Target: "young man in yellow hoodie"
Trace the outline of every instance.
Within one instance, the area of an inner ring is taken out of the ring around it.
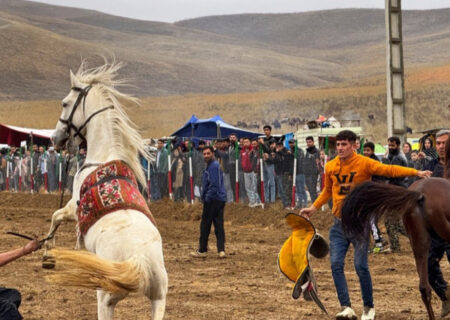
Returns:
[[[392,177],[416,176],[427,177],[431,175],[431,171],[420,171],[410,168],[393,165],[385,165],[379,162],[354,152],[355,144],[357,136],[351,130],[345,130],[338,133],[336,137],[336,146],[338,157],[328,162],[325,168],[325,186],[320,195],[310,207],[301,210],[300,214],[308,219],[323,205],[332,197],[333,203],[332,213],[335,217],[335,221],[329,232],[330,244],[330,257],[332,274],[342,311],[336,314],[335,320],[358,319],[351,305],[344,269],[345,257],[351,242],[354,247],[354,262],[356,271],[359,278],[364,307],[361,320],[373,320],[375,316],[372,282],[368,265],[368,240],[363,243],[358,243],[353,239],[347,238],[343,231],[340,218],[343,201],[354,185],[370,180],[373,175]]]

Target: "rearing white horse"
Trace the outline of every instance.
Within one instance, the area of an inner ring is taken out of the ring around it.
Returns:
[[[136,102],[136,99],[121,93],[114,87],[122,82],[114,79],[122,64],[106,64],[98,68],[85,70],[83,63],[76,75],[70,72],[71,84],[71,91],[62,101],[62,113],[54,134],[53,140],[56,147],[61,147],[70,139],[76,144],[86,141],[88,150],[85,163],[75,175],[72,198],[66,206],[53,214],[49,235],[54,234],[59,224],[64,220],[77,220],[81,232],[79,236],[83,241],[86,249],[94,254],[81,251],[69,251],[53,250],[57,266],[66,264],[66,270],[51,276],[51,280],[64,285],[80,286],[97,289],[98,316],[100,320],[113,318],[115,305],[133,291],[147,296],[152,301],[152,320],[158,320],[164,317],[168,280],[167,273],[165,268],[160,233],[151,219],[151,215],[141,195],[137,192],[136,179],[145,185],[145,177],[139,161],[139,154],[148,155],[141,137],[123,110],[120,101]],[[96,220],[91,219],[92,210],[96,209],[95,205],[100,205],[101,211],[94,214]],[[102,212],[109,207],[109,212]]]

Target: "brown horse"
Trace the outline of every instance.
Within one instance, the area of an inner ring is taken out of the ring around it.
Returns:
[[[386,213],[394,212],[401,215],[414,255],[420,282],[419,287],[422,299],[426,307],[430,320],[435,319],[431,304],[431,289],[428,277],[428,257],[430,246],[430,234],[432,230],[444,240],[450,243],[450,141],[446,142],[446,158],[444,170],[444,178],[432,178],[418,180],[407,189],[390,185],[371,182],[367,182],[355,187],[351,193],[346,197],[342,210],[342,220],[343,228],[347,235],[361,239],[368,237],[371,220],[377,222],[380,217]]]

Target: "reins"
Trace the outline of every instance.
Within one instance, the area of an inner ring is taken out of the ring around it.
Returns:
[[[86,98],[89,92],[92,87],[92,84],[84,88],[77,87],[73,87],[70,89],[79,92],[77,99],[74,104],[71,112],[68,118],[66,119],[59,118],[58,122],[59,121],[67,125],[67,133],[70,135],[73,128],[74,132],[73,138],[79,136],[82,140],[86,141],[85,137],[81,132],[87,125],[94,116],[109,109],[113,109],[115,105],[111,105],[98,110],[91,114],[79,128],[75,126],[72,121],[75,113],[82,100],[83,100],[83,113],[85,113],[85,108]]]
[[[7,234],[23,238],[31,241],[34,240],[36,239],[32,237],[27,235],[15,232],[9,231],[5,233]],[[40,247],[47,241],[53,239],[54,236],[56,232],[59,227],[59,225],[58,224],[55,228],[55,232],[47,237],[38,241]]]

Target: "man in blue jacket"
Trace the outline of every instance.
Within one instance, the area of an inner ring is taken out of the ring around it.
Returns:
[[[203,211],[200,226],[200,231],[199,248],[194,252],[189,253],[191,256],[197,258],[207,258],[208,240],[212,224],[214,224],[216,238],[217,240],[217,247],[219,258],[225,258],[225,243],[224,220],[224,208],[227,198],[224,184],[223,173],[218,162],[214,158],[214,150],[212,146],[208,146],[203,149],[203,157],[207,166],[202,177],[202,188],[201,199],[203,203]]]

